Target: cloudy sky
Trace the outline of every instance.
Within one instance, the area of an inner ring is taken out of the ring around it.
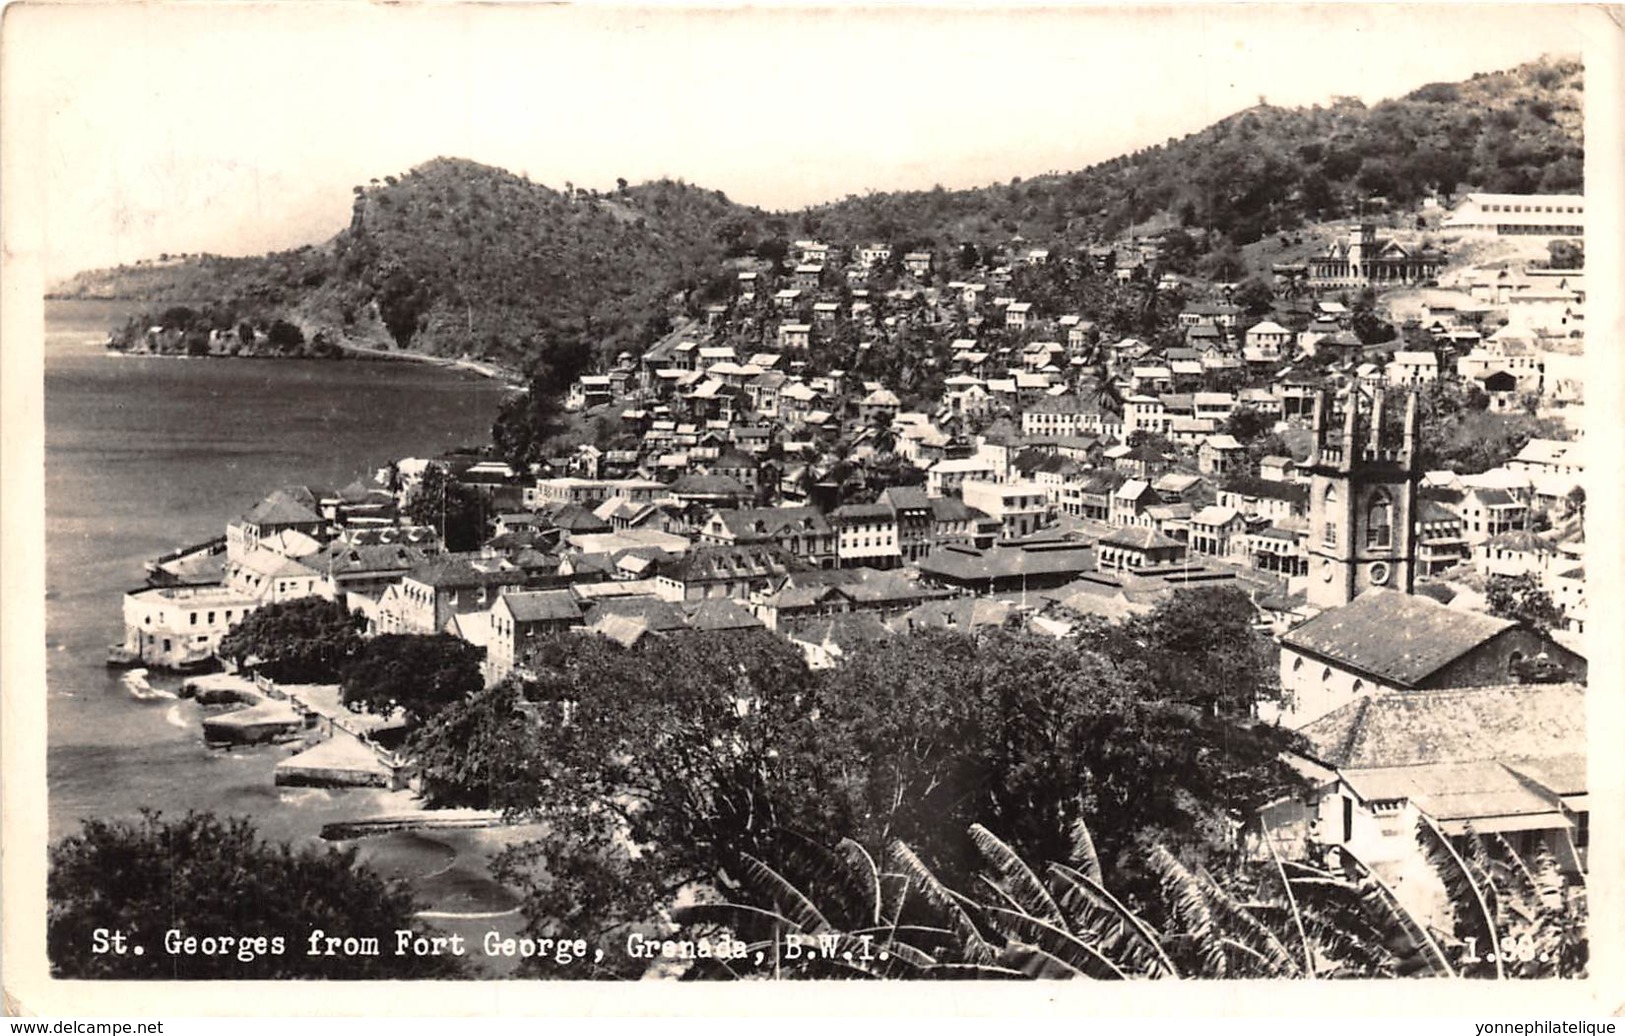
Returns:
[[[291,4],[271,6],[139,5],[11,8],[6,23],[6,113],[37,167],[47,275],[171,252],[249,253],[325,239],[346,223],[352,185],[403,171],[435,155],[457,155],[505,167],[556,187],[677,176],[767,208],[787,208],[875,189],[970,185],[1072,168],[1192,131],[1262,98],[1279,105],[1317,104],[1347,94],[1372,102],[1429,83],[1507,67],[1549,52],[1580,53],[1589,15],[1559,7],[1244,6],[996,12],[972,8],[751,10],[346,4]]]

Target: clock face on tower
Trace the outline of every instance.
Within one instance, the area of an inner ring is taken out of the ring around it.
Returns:
[[[1322,564],[1322,579],[1326,582],[1331,582],[1334,577],[1335,569],[1335,563],[1330,559],[1323,559]]]

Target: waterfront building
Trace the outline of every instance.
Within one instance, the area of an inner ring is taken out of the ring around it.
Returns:
[[[123,648],[128,654],[153,667],[180,669],[208,664],[226,633],[257,607],[255,599],[222,585],[203,585],[148,588],[125,593],[123,603],[124,637]]]

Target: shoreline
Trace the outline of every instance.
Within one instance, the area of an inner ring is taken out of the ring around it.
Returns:
[[[517,392],[525,390],[524,378],[519,372],[480,361],[407,352],[395,352],[342,344],[339,355],[321,356],[312,355],[216,354],[194,355],[176,352],[158,352],[105,348],[105,355],[122,358],[187,360],[243,360],[276,361],[299,360],[322,363],[347,361],[362,362],[398,362],[421,363],[440,368],[459,371],[501,383],[503,387]]]

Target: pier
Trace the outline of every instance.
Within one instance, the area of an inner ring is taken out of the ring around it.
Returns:
[[[262,675],[224,673],[192,678],[183,685],[182,694],[206,704],[240,704],[244,707],[203,719],[206,740],[231,745],[303,739],[311,744],[276,765],[275,785],[294,787],[370,787],[396,790],[407,787],[415,769],[405,756],[376,742],[374,734],[395,724],[394,718],[355,714],[344,706],[337,685],[282,685]]]

